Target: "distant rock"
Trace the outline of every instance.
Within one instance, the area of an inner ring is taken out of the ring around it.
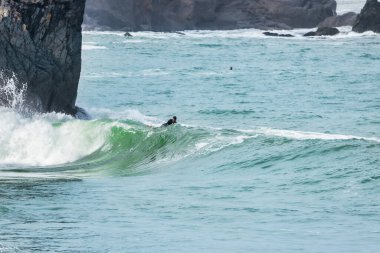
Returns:
[[[270,32],[263,32],[263,34],[267,36],[278,37],[294,37],[293,35],[289,34],[282,34]]]
[[[131,31],[162,31],[167,32],[176,31],[206,29],[213,30],[224,30],[250,28],[256,28],[266,30],[278,29],[309,28],[315,27],[328,17],[336,15],[336,0],[159,0],[87,0],[85,23],[87,29],[97,29]]]
[[[361,12],[358,16],[353,27],[353,31],[361,33],[368,31],[372,31],[378,33],[380,33],[380,3],[376,0],[367,0],[367,1],[364,7]]]
[[[78,85],[81,69],[81,51],[82,39],[81,28],[85,6],[85,0],[57,0],[53,1],[37,0],[0,0],[0,71],[9,77],[15,74],[21,83],[27,83],[25,103],[29,110],[40,112],[62,112],[75,115],[78,109],[75,105]],[[0,94],[0,105],[9,106],[8,98],[4,94]],[[0,86],[6,85],[0,79]]]
[[[123,35],[126,37],[133,37],[131,33],[127,32]]]
[[[309,32],[303,35],[306,37],[313,36],[333,36],[339,34],[340,32],[337,28],[333,28],[326,27],[322,28],[318,28],[318,30],[314,32]]]
[[[318,25],[319,28],[328,27],[334,27],[349,26],[353,26],[357,17],[357,14],[354,12],[349,12],[342,15],[339,15],[326,18],[325,20]]]

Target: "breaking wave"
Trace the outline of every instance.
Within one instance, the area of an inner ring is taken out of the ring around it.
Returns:
[[[262,128],[247,130],[213,129],[203,127],[185,126],[178,125],[173,127],[161,128],[155,122],[159,121],[135,111],[130,111],[119,116],[128,118],[117,119],[114,114],[111,118],[106,111],[101,111],[102,118],[88,121],[77,120],[63,114],[41,114],[30,117],[23,116],[11,109],[0,108],[0,116],[4,123],[0,125],[0,171],[47,172],[66,171],[82,173],[94,172],[107,173],[114,175],[124,175],[133,172],[141,172],[186,159],[190,157],[206,156],[229,147],[240,145],[251,139],[256,139],[249,143],[257,142],[257,146],[263,140],[283,138],[296,141],[356,141],[380,143],[380,139],[348,135],[330,134]]]

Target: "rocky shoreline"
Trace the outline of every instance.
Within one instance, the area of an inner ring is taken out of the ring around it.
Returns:
[[[129,32],[132,31],[149,31],[166,32],[188,30],[228,30],[233,29],[256,28],[265,30],[303,28],[312,28],[316,26],[327,18],[335,16],[337,4],[335,0],[248,0],[178,0],[174,1],[168,0],[155,1],[149,0],[87,0],[85,24],[87,28],[92,29],[117,30]]]

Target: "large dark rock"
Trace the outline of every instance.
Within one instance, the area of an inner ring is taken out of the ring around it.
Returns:
[[[349,12],[342,15],[339,15],[326,18],[325,20],[318,25],[319,28],[328,27],[332,28],[333,27],[349,26],[353,26],[356,20],[357,16],[358,15],[354,12]]]
[[[367,0],[367,1],[364,7],[361,12],[358,16],[353,27],[353,31],[361,33],[367,31],[372,31],[378,33],[380,33],[380,3],[376,0]]]
[[[336,35],[340,33],[340,31],[336,28],[322,27],[324,28],[318,28],[317,31],[314,32],[312,31],[305,34],[304,35],[305,37],[316,36],[332,36]]]
[[[85,6],[85,0],[0,0],[0,71],[9,76],[14,73],[21,83],[27,83],[26,98],[26,106],[33,111],[44,112],[54,111],[75,114],[76,110],[75,104],[81,68],[81,28]],[[0,94],[0,105],[9,105],[5,94]],[[0,87],[5,85],[0,79]]]
[[[235,29],[244,28],[277,29],[306,28],[316,27],[319,23],[328,17],[336,15],[336,0],[159,0],[88,0],[86,11],[85,25],[91,29],[97,29],[101,28],[114,30],[135,31],[147,30],[156,31],[176,31],[190,29]]]

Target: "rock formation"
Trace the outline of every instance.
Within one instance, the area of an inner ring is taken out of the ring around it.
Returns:
[[[102,27],[105,29],[129,31],[139,31],[143,30],[158,31],[173,31],[197,29],[236,29],[243,28],[276,29],[307,28],[315,27],[328,17],[336,15],[336,0],[159,0],[88,0],[85,21],[86,26],[96,30]]]
[[[322,28],[318,28],[317,31],[313,32],[309,32],[303,35],[306,37],[315,36],[333,36],[338,34],[341,32],[336,28],[324,27]]]
[[[358,16],[353,27],[353,31],[361,33],[367,31],[372,31],[378,33],[380,33],[380,3],[376,0],[367,0],[367,1],[364,7],[361,12]]]
[[[85,0],[0,0],[0,71],[9,76],[14,73],[21,83],[27,83],[26,100],[26,106],[33,111],[42,112],[49,112],[54,111],[75,114],[77,109],[75,105],[81,68],[81,44],[82,40],[81,29],[85,6]],[[0,93],[0,105],[8,105],[5,97]],[[0,81],[0,86],[5,84]]]
[[[318,25],[319,28],[328,27],[332,28],[333,27],[349,26],[353,26],[357,17],[357,14],[353,12],[349,12],[342,15],[339,15],[326,18],[325,20]]]
[[[271,37],[294,37],[294,35],[288,34],[282,34],[270,32],[263,32],[264,35]]]

